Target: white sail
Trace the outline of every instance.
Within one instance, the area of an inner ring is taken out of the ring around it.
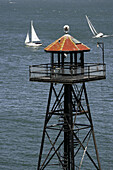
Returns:
[[[87,16],[86,14],[86,18],[89,26],[93,34],[93,35],[97,35],[98,34],[91,22]]]
[[[30,40],[29,39],[29,32],[28,32],[25,40],[25,45],[27,42],[28,44]]]
[[[28,32],[25,40],[25,45],[31,47],[38,47],[42,45],[42,42],[41,44],[40,40],[37,35],[34,29],[33,25],[33,21],[31,21],[31,28]],[[29,32],[30,32],[30,33],[29,34]]]
[[[34,29],[33,25],[33,21],[31,21],[31,42],[33,42],[40,41],[40,40],[37,35]]]

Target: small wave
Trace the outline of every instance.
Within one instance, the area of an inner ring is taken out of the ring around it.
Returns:
[[[11,4],[15,4],[17,2],[11,1],[8,2]]]

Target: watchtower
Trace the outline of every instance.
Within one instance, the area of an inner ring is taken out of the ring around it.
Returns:
[[[85,45],[68,34],[69,26],[65,24],[64,28],[65,34],[54,42],[48,46],[44,50],[51,54],[51,61],[49,64],[33,65],[29,67],[30,73],[30,81],[41,82],[46,82],[50,83],[50,88],[47,107],[45,119],[40,150],[37,170],[41,170],[45,169],[47,170],[54,169],[54,167],[58,169],[71,170],[80,169],[83,165],[83,161],[86,157],[87,154],[88,165],[90,160],[93,169],[101,170],[98,152],[94,133],[94,129],[91,115],[90,110],[86,88],[85,82],[100,80],[106,78],[106,68],[104,63],[90,63],[86,63],[84,53],[90,51],[90,48]],[[95,150],[93,153],[93,149]]]

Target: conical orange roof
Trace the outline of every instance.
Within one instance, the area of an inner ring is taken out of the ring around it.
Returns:
[[[58,39],[54,42],[46,47],[44,50],[47,52],[73,52],[86,51],[90,51],[90,48],[85,45],[74,38],[70,35],[69,34],[65,34],[65,35]]]

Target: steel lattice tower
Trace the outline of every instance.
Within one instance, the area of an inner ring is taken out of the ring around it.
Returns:
[[[104,63],[84,63],[84,52],[91,51],[88,47],[74,38],[68,34],[69,28],[70,27],[66,26],[64,28],[66,34],[45,48],[45,51],[51,53],[51,64],[34,65],[30,66],[30,81],[45,82],[50,82],[50,88],[45,119],[40,150],[37,170],[49,169],[58,168],[66,170],[78,170],[82,168],[83,162],[87,154],[88,161],[91,161],[91,166],[98,170],[102,170],[101,169],[98,152],[95,137],[93,124],[90,110],[86,88],[85,82],[100,80],[106,78],[106,72]],[[91,153],[94,147],[94,153]],[[91,152],[89,151],[91,148]]]

